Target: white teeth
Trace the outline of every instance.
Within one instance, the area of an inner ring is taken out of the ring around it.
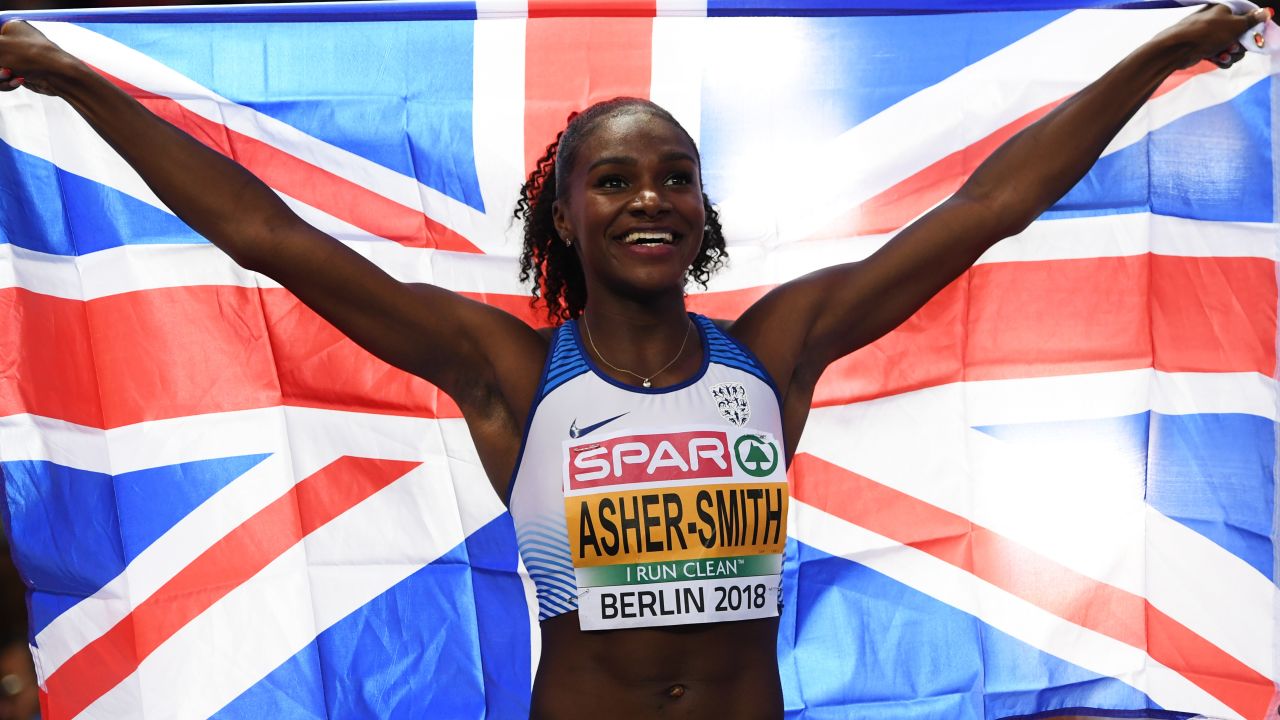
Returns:
[[[660,232],[631,232],[623,239],[626,244],[671,244],[674,239],[672,233]]]

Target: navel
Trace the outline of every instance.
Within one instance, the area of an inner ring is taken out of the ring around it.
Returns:
[[[680,698],[685,694],[686,688],[680,684],[673,684],[668,691],[668,695],[672,698]]]

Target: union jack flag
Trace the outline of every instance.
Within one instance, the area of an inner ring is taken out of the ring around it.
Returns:
[[[1277,300],[1279,55],[1251,54],[1227,73],[1201,65],[1174,75],[1124,130],[1085,179],[1028,231],[999,245],[898,330],[828,369],[791,471],[793,499],[779,653],[789,717],[1002,718],[1063,713],[1263,719],[1277,710]],[[184,226],[64,102],[22,91],[0,95],[0,455],[5,526],[30,597],[31,635],[46,717],[524,717],[537,654],[536,602],[517,558],[511,522],[488,484],[456,406],[435,388],[370,358],[270,280],[242,269]],[[724,217],[733,262],[691,308],[730,319],[772,285],[823,266],[865,257],[902,226],[946,197],[990,151],[1189,10],[1164,3],[1057,2],[817,0],[789,9],[769,0],[485,0],[29,14],[41,30],[160,114],[260,175],[302,216],[408,282],[433,282],[543,323],[515,278],[520,233],[510,216],[521,180],[572,110],[618,94],[649,97],[671,110],[700,142],[706,187]]]

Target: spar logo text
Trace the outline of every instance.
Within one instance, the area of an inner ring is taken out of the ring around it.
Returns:
[[[733,472],[728,435],[722,431],[689,431],[683,432],[624,436],[569,447],[569,490],[579,490],[644,482],[702,479],[733,478]]]

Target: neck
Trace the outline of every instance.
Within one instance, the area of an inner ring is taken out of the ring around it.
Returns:
[[[687,314],[682,295],[677,303],[653,301],[647,303],[609,302],[589,302],[579,322],[586,347],[600,367],[616,379],[634,385],[642,385],[647,378],[654,386],[672,385],[689,376],[700,366],[701,354],[696,330]]]

